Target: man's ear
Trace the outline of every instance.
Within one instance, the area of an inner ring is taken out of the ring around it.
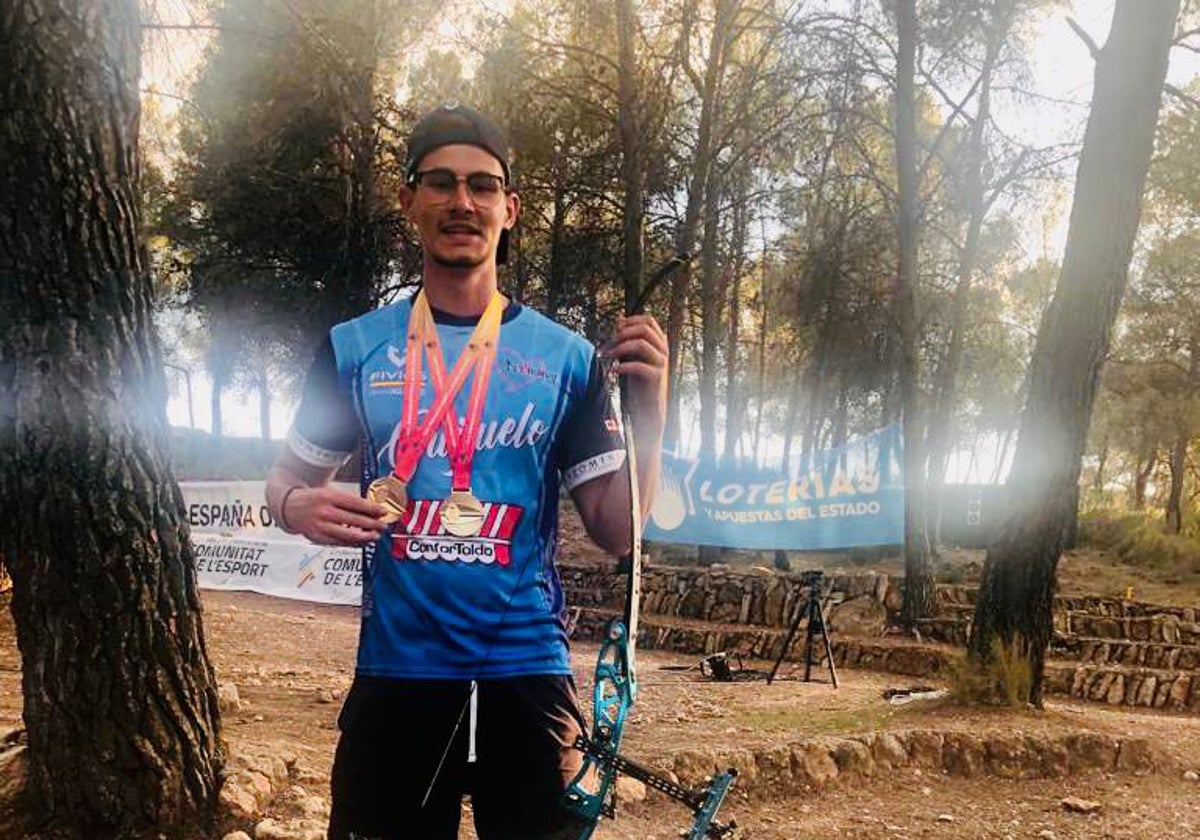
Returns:
[[[519,213],[521,205],[518,194],[514,192],[509,192],[506,196],[506,212],[505,229],[512,230],[516,223]]]
[[[399,192],[399,200],[402,212],[406,219],[410,220],[409,215],[415,196],[414,190],[406,184],[400,187]]]

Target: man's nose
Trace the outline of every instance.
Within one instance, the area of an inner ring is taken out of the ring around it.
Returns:
[[[475,208],[474,200],[472,196],[467,182],[463,179],[456,182],[454,192],[451,198],[451,205],[453,209],[461,211],[473,211]]]

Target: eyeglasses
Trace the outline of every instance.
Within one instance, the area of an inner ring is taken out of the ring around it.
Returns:
[[[440,168],[416,172],[413,177],[413,183],[426,187],[443,201],[448,201],[456,194],[458,182],[465,182],[471,199],[477,203],[484,204],[496,202],[505,193],[505,183],[503,177],[490,173],[482,172],[460,175],[448,169]]]

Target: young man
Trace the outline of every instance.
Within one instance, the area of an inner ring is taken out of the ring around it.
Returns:
[[[421,119],[410,140],[401,205],[424,246],[423,286],[419,294],[334,327],[315,360],[286,447],[267,479],[267,499],[278,522],[318,543],[364,546],[364,591],[356,676],[339,718],[341,734],[332,772],[331,840],[455,840],[463,794],[469,794],[480,840],[544,840],[570,836],[579,829],[561,806],[563,790],[583,760],[571,745],[584,726],[570,667],[562,592],[555,564],[559,482],[568,488],[591,538],[617,556],[629,551],[630,505],[623,442],[595,349],[581,337],[499,294],[496,273],[521,205],[511,185],[504,135],[488,118],[464,106],[444,106]],[[639,483],[644,517],[657,481],[666,404],[668,350],[665,335],[652,317],[619,320],[609,351],[618,373],[629,376],[628,396],[639,448]],[[355,447],[361,447],[366,498],[339,491],[328,482]]]

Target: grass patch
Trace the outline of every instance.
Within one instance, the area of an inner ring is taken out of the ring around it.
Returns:
[[[1021,709],[1029,702],[1033,681],[1032,669],[1029,659],[1029,646],[1019,634],[1007,646],[998,638],[993,640],[990,657],[982,664],[964,655],[951,661],[949,669],[949,696],[956,703],[963,705],[998,705]]]
[[[1185,575],[1200,572],[1200,539],[1193,535],[1165,533],[1161,522],[1142,514],[1115,513],[1110,511],[1092,511],[1081,516],[1079,522],[1079,540],[1082,545],[1106,551],[1128,565],[1149,568],[1171,574]]]
[[[737,724],[747,726],[763,732],[800,734],[812,736],[837,735],[882,731],[894,714],[891,708],[864,707],[852,709],[816,709],[806,708],[784,709],[748,709],[732,715],[729,719]]]

